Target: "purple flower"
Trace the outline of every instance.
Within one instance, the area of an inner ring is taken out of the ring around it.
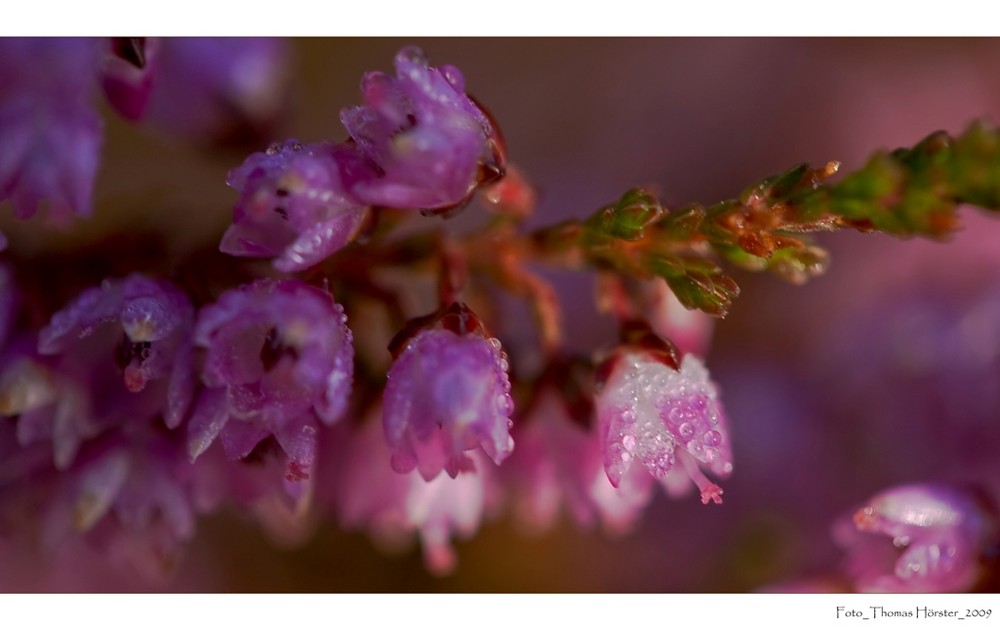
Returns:
[[[307,478],[316,448],[317,417],[324,425],[336,422],[347,408],[353,373],[352,337],[342,308],[328,293],[297,280],[261,280],[223,294],[216,303],[201,309],[195,331],[195,342],[207,350],[201,379],[208,388],[201,394],[189,424],[189,454],[196,460],[218,436],[229,458],[245,458],[263,440],[272,435],[290,459],[285,474],[292,482]]]
[[[996,514],[987,508],[977,495],[965,489],[943,484],[914,484],[888,489],[874,496],[852,515],[840,519],[834,526],[834,538],[849,553],[845,568],[858,592],[959,592],[971,590],[981,576],[981,558],[987,550],[997,544],[998,526]]]
[[[672,494],[684,491],[692,480],[700,489],[702,502],[721,502],[722,490],[701,473],[698,465],[706,465],[716,476],[727,477],[732,469],[732,458],[726,422],[716,387],[699,359],[690,354],[686,356],[678,369],[643,350],[622,351],[617,355],[597,400],[598,427],[605,468],[609,480],[617,488],[635,463],[641,465]],[[674,467],[679,464],[683,475]]]
[[[133,274],[122,280],[106,281],[100,286],[86,290],[65,308],[53,315],[51,323],[39,332],[38,350],[41,355],[65,354],[78,346],[80,340],[89,337],[105,326],[112,337],[117,337],[114,358],[122,372],[125,387],[132,393],[142,392],[150,381],[170,379],[163,412],[165,424],[172,428],[180,424],[191,401],[194,384],[191,356],[191,335],[193,323],[193,308],[187,296],[169,282],[151,279],[139,274]],[[93,357],[82,357],[88,361]]]
[[[588,493],[588,487],[595,473],[602,472],[598,445],[592,431],[572,420],[555,390],[545,390],[515,428],[518,447],[507,462],[502,472],[512,493],[512,509],[518,523],[528,531],[540,533],[551,529],[562,505],[576,523],[586,526],[594,522],[594,507]]]
[[[135,121],[140,120],[146,111],[154,85],[159,52],[164,42],[157,38],[132,38],[122,37],[108,39],[106,52],[101,65],[101,84],[110,105],[120,114],[127,119]]]
[[[81,536],[107,553],[129,563],[148,579],[164,578],[176,565],[181,548],[194,535],[195,525],[197,475],[194,468],[185,458],[181,436],[172,434],[153,424],[139,424],[104,436],[87,444],[71,468],[55,476],[40,519],[41,540],[49,548],[61,548],[72,539]]]
[[[507,373],[508,363],[496,338],[488,339],[477,333],[459,334],[442,328],[423,331],[408,341],[389,371],[384,395],[383,424],[387,441],[392,451],[392,466],[397,472],[408,473],[416,467],[425,479],[432,480],[443,469],[454,479],[460,472],[474,470],[473,460],[465,453],[480,446],[497,465],[511,453],[514,444],[509,434],[513,405]]]
[[[378,423],[368,421],[344,437],[347,446],[340,460],[334,496],[342,525],[349,529],[367,529],[378,544],[390,550],[402,548],[416,533],[421,541],[426,567],[437,574],[447,574],[455,568],[456,556],[450,542],[454,536],[469,537],[477,531],[484,514],[494,502],[495,488],[488,468],[479,465],[476,474],[463,474],[454,479],[442,475],[428,482],[415,469],[406,474],[398,474],[388,463],[388,450]],[[470,460],[481,460],[479,453],[471,453]]]
[[[366,74],[361,87],[365,104],[346,108],[341,113],[341,120],[358,146],[380,171],[379,176],[362,178],[352,184],[352,192],[367,204],[400,208],[441,210],[459,206],[466,202],[478,185],[495,180],[504,173],[504,161],[499,133],[486,114],[466,93],[463,75],[453,66],[431,68],[421,49],[407,46],[395,58],[396,78],[377,71]]]
[[[168,427],[177,427],[186,415],[192,397],[194,384],[190,337],[194,312],[186,297],[170,284],[135,274],[121,280],[111,280],[86,291],[52,317],[51,323],[38,334],[37,354],[27,338],[17,341],[5,352],[0,369],[0,413],[17,416],[17,438],[22,447],[45,440],[52,440],[56,467],[64,470],[71,464],[82,443],[111,428],[131,426],[160,416]]]
[[[287,63],[288,52],[285,41],[275,38],[198,38],[167,38],[160,41],[155,55],[153,85],[142,120],[177,135],[199,141],[237,141],[257,136],[278,118],[286,105]]]
[[[101,140],[101,121],[91,107],[90,100],[95,84],[100,48],[97,40],[72,38],[66,39],[15,39],[0,40],[0,137],[4,138],[0,151],[0,200],[10,199],[16,218],[25,219],[33,216],[41,205],[47,205],[50,219],[63,223],[74,214],[86,216],[91,213],[91,199]]]
[[[289,140],[280,145],[274,145],[266,151],[253,154],[241,166],[230,173],[227,183],[241,194],[233,215],[233,223],[226,232],[220,246],[221,251],[236,256],[275,257],[274,266],[285,272],[299,271],[319,262],[350,242],[364,223],[368,209],[345,192],[337,159],[338,153],[350,150],[327,143],[302,144],[295,140]]]

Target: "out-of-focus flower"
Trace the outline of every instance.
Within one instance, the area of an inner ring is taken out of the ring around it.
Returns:
[[[615,356],[597,399],[598,430],[608,479],[617,488],[634,464],[640,464],[672,494],[683,492],[692,481],[699,487],[703,504],[712,501],[721,503],[722,490],[702,474],[698,465],[706,465],[717,477],[726,477],[732,472],[732,457],[726,421],[716,387],[699,359],[690,354],[685,356],[679,367],[673,361],[641,349],[619,351]],[[681,473],[674,466],[680,463]]]
[[[390,550],[402,548],[416,533],[421,542],[426,566],[438,575],[448,573],[455,568],[456,557],[450,541],[454,536],[469,537],[477,531],[484,512],[489,510],[495,495],[491,470],[479,464],[474,474],[463,474],[454,479],[441,475],[427,482],[415,469],[406,474],[398,474],[389,464],[388,450],[378,422],[368,422],[340,437],[348,443],[339,465],[334,498],[342,525],[349,529],[367,529],[377,543]],[[474,452],[468,457],[477,464],[482,463],[482,456]]]
[[[44,517],[42,538],[49,547],[58,547],[74,534],[87,536],[88,540],[132,565],[149,579],[161,579],[176,567],[182,545],[193,536],[195,529],[195,508],[192,497],[195,475],[194,467],[185,459],[181,437],[169,434],[151,424],[125,430],[89,444],[72,467],[60,476]]]
[[[353,379],[353,340],[342,308],[326,292],[296,280],[261,280],[223,294],[216,303],[201,309],[195,331],[195,342],[207,351],[201,378],[207,388],[200,396],[189,424],[189,453],[196,460],[218,436],[228,457],[233,459],[246,458],[263,439],[273,436],[290,459],[285,474],[291,482],[308,478],[316,447],[317,419],[326,425],[336,422],[345,412]]]
[[[178,427],[188,411],[194,386],[190,336],[193,324],[193,309],[186,297],[169,283],[134,274],[124,279],[106,281],[99,287],[88,289],[57,314],[38,335],[37,354],[25,338],[12,344],[4,354],[0,371],[0,413],[17,416],[17,437],[22,446],[45,440],[52,440],[56,467],[66,470],[83,442],[110,428],[145,422],[160,416],[168,427]]]
[[[858,592],[958,592],[971,590],[981,576],[983,555],[998,544],[998,525],[996,513],[986,507],[976,494],[963,488],[942,484],[915,484],[891,488],[875,495],[854,513],[839,520],[834,526],[834,538],[848,553],[845,569]]]
[[[47,206],[49,219],[64,223],[75,214],[86,216],[90,214],[92,205],[91,197],[101,141],[101,122],[89,103],[96,83],[100,46],[98,40],[77,38],[43,39],[12,38],[0,41],[0,137],[4,138],[0,151],[0,200],[10,199],[17,219],[30,219],[43,204]]]
[[[443,328],[425,330],[408,340],[390,369],[384,395],[383,422],[386,439],[392,451],[392,466],[397,472],[408,473],[416,467],[425,479],[432,480],[443,469],[454,479],[460,472],[474,470],[473,460],[465,453],[480,446],[497,465],[512,452],[513,441],[509,434],[513,404],[507,372],[509,366],[498,339],[485,337],[477,332],[456,332]]]
[[[451,66],[430,67],[422,50],[407,46],[396,55],[396,78],[377,71],[367,74],[361,83],[365,104],[342,109],[341,119],[354,141],[379,170],[375,177],[363,177],[352,183],[352,192],[367,204],[401,208],[443,210],[463,205],[479,185],[491,182],[502,176],[505,167],[502,145],[498,130],[486,114],[465,92],[464,78],[458,69]]]
[[[153,85],[143,117],[144,122],[195,141],[233,142],[260,136],[283,111],[288,91],[284,88],[288,81],[288,53],[286,42],[277,38],[166,38],[159,42],[160,48],[156,52]]]
[[[99,82],[111,105],[127,119],[146,121],[191,138],[232,141],[254,134],[273,122],[285,105],[286,55],[284,42],[271,38],[178,38],[161,40],[154,38],[9,38],[0,44],[0,201],[10,199],[16,219],[27,219],[44,207],[51,221],[65,224],[75,215],[90,216],[103,125],[91,102]],[[0,250],[7,246],[6,238],[0,233]]]
[[[136,38],[122,37],[109,39],[106,44],[107,48],[101,64],[101,84],[110,105],[125,118],[135,121],[141,119],[146,111],[155,81],[155,70],[158,65],[158,55],[162,42],[157,38]]]
[[[544,532],[551,528],[561,508],[565,508],[571,518],[580,525],[588,526],[594,523],[594,506],[589,495],[589,486],[596,473],[604,477],[599,448],[594,432],[573,420],[556,391],[548,389],[540,393],[515,429],[517,448],[500,471],[510,492],[513,513],[519,524],[531,532]]]
[[[353,239],[364,222],[368,209],[345,192],[337,156],[350,149],[327,143],[302,144],[294,139],[273,145],[266,151],[253,154],[241,166],[230,173],[227,183],[241,194],[233,214],[233,224],[227,229],[220,246],[221,251],[236,256],[275,257],[274,266],[283,272],[299,271],[319,262],[347,244]]]

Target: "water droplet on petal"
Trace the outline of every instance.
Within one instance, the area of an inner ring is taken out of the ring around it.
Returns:
[[[685,441],[689,441],[694,436],[695,430],[694,426],[688,422],[684,422],[679,426],[678,431],[681,438]]]
[[[709,430],[703,435],[702,440],[705,444],[705,445],[714,447],[720,445],[722,441],[722,436],[720,432],[716,430]]]
[[[630,451],[634,450],[636,442],[634,437],[631,435],[627,435],[623,438],[622,443],[623,447],[627,450]]]

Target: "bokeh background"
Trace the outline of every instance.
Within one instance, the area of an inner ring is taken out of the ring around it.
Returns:
[[[824,580],[843,556],[829,536],[833,520],[885,486],[924,480],[971,481],[1000,494],[1000,224],[972,208],[962,211],[965,229],[946,245],[850,233],[823,237],[833,256],[829,273],[799,288],[775,278],[735,273],[744,291],[728,319],[718,322],[708,362],[731,419],[736,467],[721,506],[657,496],[634,532],[620,538],[562,523],[547,535],[529,537],[503,516],[485,524],[472,540],[458,542],[459,564],[453,576],[432,578],[424,569],[418,549],[387,557],[361,533],[344,533],[333,523],[322,526],[308,544],[289,549],[276,545],[247,520],[227,513],[202,520],[198,536],[171,583],[148,586],[89,564],[55,574],[31,560],[0,567],[0,590],[96,590],[402,592],[721,592],[793,587],[797,578]],[[342,39],[293,40],[286,116],[269,134],[233,148],[132,126],[105,112],[106,136],[93,217],[62,233],[13,222],[6,210],[0,222],[18,256],[72,249],[105,234],[163,233],[168,255],[178,256],[219,239],[237,195],[224,185],[226,172],[273,139],[343,139],[338,110],[359,100],[358,82],[365,70],[390,70],[394,53],[404,44],[420,44],[434,64],[452,63],[464,71],[469,91],[491,110],[505,134],[510,158],[537,186],[541,197],[533,225],[586,215],[637,184],[656,190],[668,207],[730,198],[748,185],[797,163],[838,160],[848,172],[875,150],[911,145],[937,129],[958,133],[973,119],[1000,117],[1000,41],[975,39],[577,39]],[[582,350],[602,347],[613,339],[612,322],[597,316],[573,318],[570,335]],[[561,273],[553,276],[573,313],[592,312],[592,278]]]

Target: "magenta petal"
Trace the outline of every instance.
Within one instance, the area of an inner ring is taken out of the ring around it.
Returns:
[[[251,421],[239,420],[232,420],[225,425],[220,433],[219,438],[227,457],[231,459],[240,459],[247,456],[257,445],[271,433],[267,428],[258,425]]]
[[[196,385],[196,376],[193,363],[192,348],[190,342],[185,342],[178,350],[168,384],[166,405],[164,413],[164,421],[167,427],[172,429],[179,426],[188,412],[193,398]]]
[[[285,272],[301,271],[320,262],[349,243],[354,239],[367,216],[368,208],[363,207],[344,212],[327,221],[319,223],[301,233],[296,239],[274,262],[275,268]]]
[[[87,289],[66,307],[54,314],[49,324],[39,332],[38,350],[43,354],[52,354],[63,351],[67,345],[82,337],[91,335],[97,326],[113,321],[118,317],[121,307],[123,291],[121,283],[115,282],[105,282],[102,286]]]
[[[283,425],[274,435],[282,448],[289,457],[303,467],[311,466],[314,458],[317,444],[317,426],[310,414],[304,414],[298,418]]]
[[[75,509],[75,526],[82,531],[86,531],[95,525],[108,511],[127,479],[130,471],[129,460],[123,451],[98,460],[81,472],[80,483]]]
[[[195,404],[188,426],[188,450],[190,459],[193,463],[211,444],[223,429],[229,419],[229,415],[226,402],[226,392],[222,389],[204,389]]]

